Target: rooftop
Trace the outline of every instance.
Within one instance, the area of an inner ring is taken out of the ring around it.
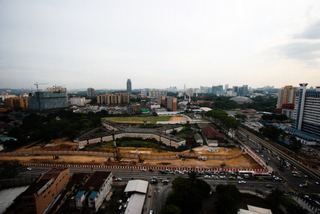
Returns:
[[[91,187],[93,188],[92,191],[98,191],[99,193],[100,188],[106,179],[110,176],[111,172],[103,172],[97,171],[93,173],[93,174],[89,179],[80,189],[81,190],[83,190],[88,191]]]

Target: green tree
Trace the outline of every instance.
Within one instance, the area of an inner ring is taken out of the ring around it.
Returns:
[[[181,214],[182,212],[180,208],[179,207],[172,204],[168,204],[170,205],[166,205],[163,210],[162,213],[163,214]]]
[[[282,196],[283,198],[284,194],[286,193],[278,188],[276,188],[272,190],[270,194],[266,197],[266,200],[271,204],[276,207],[279,206]]]
[[[237,208],[237,204],[241,194],[235,185],[217,185],[216,190],[218,199],[215,204],[215,209],[217,213],[236,214],[238,210]]]

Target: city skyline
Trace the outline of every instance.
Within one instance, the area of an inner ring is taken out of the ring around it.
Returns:
[[[320,85],[320,5],[315,1],[240,1],[222,2],[164,1],[160,2],[138,1],[119,1],[115,2],[95,1],[94,3],[86,1],[46,1],[0,1],[0,29],[1,33],[0,48],[0,88],[35,88],[34,83],[49,83],[44,88],[54,85],[65,85],[68,89],[89,88],[126,89],[126,79],[130,76],[134,89],[143,88],[168,88],[176,85],[180,90],[186,84],[187,88],[197,88],[201,86],[214,86],[227,84],[231,87],[245,85],[254,88],[270,85],[279,88],[289,85],[297,86],[303,81],[314,87]]]

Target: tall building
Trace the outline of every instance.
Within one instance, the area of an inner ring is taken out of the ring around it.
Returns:
[[[142,91],[141,89],[141,97],[143,98],[147,97],[147,92],[144,88]]]
[[[223,86],[221,85],[217,85],[219,86],[212,86],[211,91],[211,93],[216,94],[217,94],[221,95],[223,92]]]
[[[31,96],[28,98],[28,102],[29,110],[39,110],[37,111],[55,109],[63,108],[67,108],[68,106],[67,91],[67,89],[63,87],[57,86],[58,87],[51,88],[47,88],[45,92],[36,92]]]
[[[243,85],[242,88],[241,92],[241,96],[248,96],[249,92],[248,87],[248,85]]]
[[[87,91],[87,97],[96,97],[97,95],[97,94],[94,88],[88,88]]]
[[[320,138],[320,87],[319,87],[314,91],[307,91],[306,87],[308,83],[300,83],[300,86],[298,90],[295,94],[295,104],[293,116],[294,120],[292,128],[305,132],[312,134],[318,135]]]
[[[279,89],[278,93],[277,108],[282,108],[282,105],[285,104],[293,104],[295,101],[295,92],[299,91],[297,87],[293,87],[292,85],[288,85],[281,89]]]
[[[161,106],[166,106],[166,96],[164,95],[159,95],[158,98],[158,104],[163,105]]]
[[[40,178],[29,186],[17,199],[19,204],[16,208],[16,213],[20,214],[30,213],[34,213],[39,214],[46,213],[51,208],[50,204],[55,201],[59,193],[68,181],[70,177],[70,171],[69,167],[64,169],[52,169],[47,172],[43,173]]]
[[[127,79],[127,92],[130,96],[132,93],[132,86],[131,79]]]
[[[225,84],[225,92],[227,92],[228,86],[228,84]]]
[[[239,87],[237,86],[233,86],[233,96],[238,96],[239,94]]]
[[[167,103],[166,101],[167,107],[167,109],[174,111],[177,111],[177,98],[175,97],[167,97]]]

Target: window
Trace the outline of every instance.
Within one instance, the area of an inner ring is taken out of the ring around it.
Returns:
[[[46,198],[46,196],[45,194],[43,198]]]
[[[54,195],[56,194],[52,194],[52,198]]]

